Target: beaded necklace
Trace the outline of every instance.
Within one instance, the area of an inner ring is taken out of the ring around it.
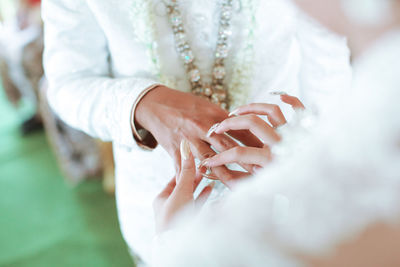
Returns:
[[[232,0],[223,0],[221,6],[217,44],[215,50],[215,56],[212,73],[212,83],[205,83],[199,69],[196,64],[194,55],[186,36],[181,13],[179,9],[179,5],[177,0],[170,0],[164,2],[168,10],[169,21],[174,33],[174,39],[177,51],[181,58],[185,66],[186,72],[191,86],[191,90],[193,94],[209,99],[213,103],[217,104],[224,109],[228,109],[228,97],[226,85],[224,83],[226,73],[224,61],[229,53],[229,44],[228,40],[231,33]]]
[[[232,57],[232,78],[224,82],[229,94],[229,99],[227,99],[230,109],[235,108],[246,103],[248,99],[251,90],[254,62],[254,39],[256,34],[257,22],[255,14],[260,0],[240,0],[240,4],[243,14],[243,18],[242,22],[245,30],[245,36],[241,49],[236,52]],[[178,88],[176,77],[168,75],[161,71],[161,63],[159,55],[157,39],[159,34],[156,29],[155,22],[155,3],[167,0],[136,0],[132,2],[130,18],[133,26],[135,36],[137,40],[145,45],[147,54],[152,63],[150,71],[162,83],[171,88]]]

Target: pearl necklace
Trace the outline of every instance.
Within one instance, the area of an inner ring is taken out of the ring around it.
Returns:
[[[183,25],[183,21],[177,0],[166,0],[165,3],[168,11],[169,21],[173,31],[175,44],[177,51],[181,58],[185,66],[187,75],[191,86],[191,90],[194,94],[208,99],[213,103],[217,104],[224,109],[228,109],[228,99],[227,90],[224,81],[226,73],[224,62],[225,59],[228,55],[229,49],[228,38],[231,34],[230,23],[232,12],[232,0],[222,0],[222,3],[219,22],[219,26],[217,44],[215,50],[215,57],[212,74],[212,80],[211,84],[205,83],[202,78],[200,71],[195,62],[195,58],[192,50],[188,42]]]

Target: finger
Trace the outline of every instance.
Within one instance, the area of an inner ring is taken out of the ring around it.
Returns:
[[[209,174],[203,174],[203,176],[209,178],[209,179],[220,180],[225,184],[228,185],[227,181],[237,179],[239,174],[235,171],[230,170],[226,167],[224,166],[220,166],[218,167],[212,168],[212,172]],[[204,142],[199,140],[199,142],[192,142],[192,150],[195,156],[201,160],[203,160],[210,157],[215,155],[216,153],[212,150],[208,144]]]
[[[232,130],[240,130],[247,129],[264,143],[272,144],[277,142],[281,139],[277,132],[267,123],[262,119],[256,115],[252,114],[253,115],[246,115],[235,117],[231,117],[221,122],[215,130],[215,133],[220,134]]]
[[[301,101],[296,97],[292,96],[285,94],[287,95],[281,95],[281,99],[283,102],[288,104],[291,105],[294,110],[304,110],[305,108],[305,107]]]
[[[237,140],[242,144],[246,146],[253,147],[263,147],[264,145],[261,141],[248,130],[240,130],[236,131],[231,131],[227,132],[227,134]]]
[[[192,152],[195,157],[202,161],[203,160],[211,157],[215,155],[216,153],[215,151],[210,148],[209,144],[208,144],[203,141],[199,139],[197,141],[193,141],[190,143]],[[207,168],[203,166],[200,165],[198,169],[197,170],[199,174],[203,177],[206,172]],[[216,175],[210,175],[206,178],[217,180],[219,179]]]
[[[176,185],[176,177],[173,177],[160,193],[158,194],[157,198],[168,198],[170,196],[174,189]]]
[[[239,182],[249,178],[253,175],[246,172],[237,172],[234,174],[235,178],[227,181],[224,184],[230,189],[231,189]]]
[[[274,104],[258,103],[253,103],[251,104],[245,105],[238,108],[231,112],[229,115],[245,115],[249,114],[266,115],[270,123],[275,127],[281,126],[287,122],[279,106]]]
[[[251,173],[239,171],[230,170],[231,174],[230,179],[227,179],[227,184],[229,184],[229,181],[236,181],[246,177],[248,177],[252,175]]]
[[[204,204],[208,199],[215,185],[215,181],[213,181],[213,182],[206,186],[201,192],[195,201],[195,204],[196,208],[199,208],[203,206]]]
[[[179,147],[179,143],[172,141],[171,144],[167,145],[165,148],[165,149],[169,155],[170,155],[173,160],[175,169],[175,172],[178,173],[180,172],[181,159]]]
[[[195,180],[196,173],[196,169],[194,159],[191,151],[189,142],[185,139],[181,141],[180,149],[181,155],[181,170],[178,176],[177,177],[177,189],[187,192],[193,193],[193,188]]]
[[[249,164],[261,166],[265,167],[271,160],[271,155],[268,147],[263,148],[241,147],[236,147],[229,150],[220,153],[210,158],[209,158],[202,162],[202,165],[209,167],[215,167],[228,164],[235,163]]]
[[[170,152],[170,154],[172,157],[174,162],[175,170],[177,174],[180,173],[181,165],[181,154],[179,149],[175,149],[172,153],[172,155]]]
[[[222,152],[233,148],[239,146],[239,144],[235,142],[232,138],[227,135],[223,134],[224,135],[218,135],[214,134],[209,137],[206,137],[204,141],[208,142],[211,145],[219,152]],[[254,167],[248,164],[240,164],[240,166],[249,172],[252,172],[253,168]]]
[[[204,138],[203,140],[213,146],[216,150],[220,151],[224,151],[239,145],[239,144],[230,137],[226,135],[216,135],[211,133],[210,135],[207,134]],[[216,124],[209,129],[216,127],[220,124]]]

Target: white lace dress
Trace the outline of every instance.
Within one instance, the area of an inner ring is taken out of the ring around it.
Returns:
[[[317,257],[349,239],[361,233],[368,227],[377,223],[400,224],[400,120],[396,114],[400,114],[400,107],[397,102],[400,96],[400,77],[398,73],[400,63],[400,32],[392,32],[384,37],[369,50],[366,55],[355,63],[355,90],[341,103],[336,103],[337,107],[322,118],[306,136],[303,130],[285,137],[280,151],[285,151],[285,158],[278,161],[249,181],[244,182],[240,187],[217,206],[206,209],[196,219],[183,217],[181,221],[181,227],[165,234],[155,245],[155,265],[164,267],[195,266],[217,267],[240,266],[303,266],[302,262],[293,255],[313,255]]]
[[[155,196],[174,174],[173,164],[166,152],[160,147],[150,152],[141,150],[133,139],[129,121],[132,104],[141,91],[150,85],[161,82],[183,91],[190,90],[183,67],[175,50],[172,31],[168,26],[166,13],[160,0],[48,0],[43,2],[43,16],[45,24],[45,51],[44,60],[46,75],[49,81],[49,102],[57,114],[70,125],[98,138],[113,141],[116,166],[116,194],[119,217],[122,233],[130,248],[147,262],[150,258],[151,243],[154,226],[151,204]],[[235,11],[232,22],[232,44],[231,55],[227,61],[227,78],[234,102],[232,106],[248,102],[278,102],[268,93],[272,90],[284,90],[303,99],[310,108],[316,108],[334,95],[344,95],[350,82],[349,52],[344,39],[331,34],[304,19],[288,0],[235,0]],[[220,1],[203,0],[199,1],[181,1],[185,27],[200,69],[204,73],[210,73],[217,33],[217,17]]]

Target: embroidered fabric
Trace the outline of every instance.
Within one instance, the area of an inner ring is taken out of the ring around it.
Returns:
[[[167,153],[160,146],[151,152],[141,150],[133,139],[130,123],[131,108],[140,92],[151,85],[168,81],[178,90],[190,91],[183,68],[173,45],[173,37],[159,0],[112,0],[108,1],[86,0],[49,0],[43,2],[43,16],[45,23],[45,47],[44,63],[49,85],[48,99],[52,108],[67,123],[91,135],[107,141],[113,141],[116,166],[116,197],[122,233],[130,248],[146,262],[150,260],[151,240],[154,233],[152,206],[152,200],[174,174],[174,166]],[[279,103],[279,99],[270,95],[269,91],[279,89],[298,96],[306,97],[307,103],[317,103],[320,96],[327,94],[342,94],[350,80],[349,53],[344,40],[320,30],[314,23],[306,23],[289,1],[285,0],[251,1],[242,1],[256,6],[253,20],[242,19],[248,13],[239,11],[233,15],[232,55],[236,55],[241,59],[230,58],[227,63],[227,79],[235,79],[235,69],[241,70],[243,60],[247,55],[239,56],[246,43],[244,37],[251,21],[255,25],[252,60],[246,64],[252,68],[242,68],[251,79],[247,89],[237,88],[248,92],[236,97],[238,105],[244,102],[266,102]],[[188,33],[201,70],[209,74],[213,58],[209,56],[215,46],[217,5],[214,0],[200,1],[183,1],[183,12],[188,21]],[[148,6],[153,8],[154,26],[156,33],[156,42],[152,42],[147,27],[142,27],[148,22],[146,12]],[[332,70],[336,72],[341,69],[341,76],[332,74],[331,69],[326,68],[316,76],[314,71],[322,65],[335,66]],[[281,106],[289,119],[291,111],[289,107]],[[329,43],[329,54],[324,50],[325,43]],[[157,59],[152,56],[151,50],[156,51]],[[320,61],[314,60],[323,54]],[[158,74],[156,65],[160,66]]]

